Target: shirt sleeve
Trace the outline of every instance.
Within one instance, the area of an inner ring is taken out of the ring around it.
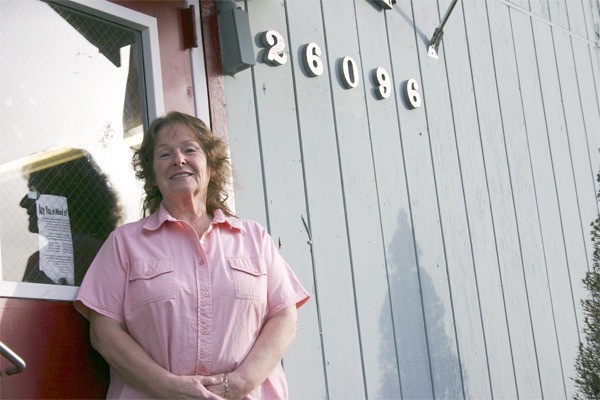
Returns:
[[[119,231],[114,231],[109,236],[99,251],[87,272],[84,278],[74,304],[75,308],[85,317],[89,319],[90,309],[102,314],[124,323],[124,297],[127,278],[127,263],[121,253],[122,248]]]
[[[263,254],[267,270],[267,295],[268,313],[267,317],[271,316],[285,308],[295,304],[298,309],[311,297],[302,285],[292,269],[280,254],[271,236],[262,228]]]

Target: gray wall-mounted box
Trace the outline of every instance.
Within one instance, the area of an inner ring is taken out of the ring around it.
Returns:
[[[252,36],[250,31],[248,13],[245,11],[235,7],[230,9],[220,11],[218,17],[223,71],[225,75],[233,75],[236,73],[255,65],[254,48],[253,50]]]

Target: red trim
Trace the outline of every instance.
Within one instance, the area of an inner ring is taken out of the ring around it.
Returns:
[[[220,46],[218,26],[217,1],[213,0],[200,0],[200,14],[202,29],[202,36],[208,89],[211,124],[211,128],[215,133],[228,138],[228,131],[224,84],[224,80],[222,72],[221,51]]]

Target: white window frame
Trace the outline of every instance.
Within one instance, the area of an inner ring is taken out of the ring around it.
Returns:
[[[148,114],[150,120],[164,114],[164,105],[157,22],[156,18],[141,13],[104,0],[55,0],[55,2],[77,10],[141,32],[142,42],[144,70],[146,87]],[[1,249],[0,245],[0,297],[9,297],[69,301],[74,300],[80,287],[20,282],[4,281],[2,274]]]

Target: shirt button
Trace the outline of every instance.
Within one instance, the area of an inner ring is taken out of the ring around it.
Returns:
[[[200,366],[199,371],[201,374],[205,374],[207,372],[207,368],[205,367],[201,367]]]
[[[208,335],[209,331],[207,330],[209,329],[203,328],[201,331],[202,334],[207,335]]]
[[[143,273],[147,276],[148,276],[152,273],[148,270],[147,270]]]
[[[204,265],[205,264],[205,260],[204,259],[200,259],[199,261],[199,265]]]
[[[208,291],[202,291],[201,293],[203,297],[208,297],[209,293]]]

